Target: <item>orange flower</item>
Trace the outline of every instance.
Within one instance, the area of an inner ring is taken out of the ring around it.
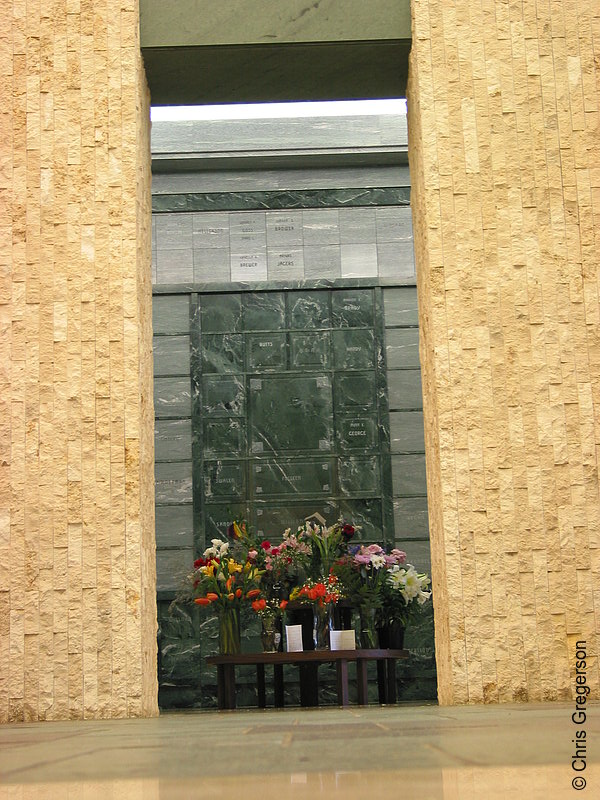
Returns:
[[[208,592],[205,597],[211,601],[219,600],[218,599],[219,596],[216,593],[212,592]]]
[[[227,597],[229,601],[233,601],[235,597],[234,593],[229,593],[227,596]]]
[[[259,598],[261,599],[257,599],[252,602],[252,607],[255,612],[258,612],[265,609],[266,607],[266,600],[263,598]]]
[[[247,599],[252,599],[257,597],[261,594],[259,589],[253,589],[249,591],[248,591],[246,595]]]
[[[209,598],[205,597],[199,597],[201,598],[196,598],[194,602],[199,605],[205,606],[210,605],[211,601],[212,602]]]
[[[231,575],[227,580],[225,585],[227,590],[230,591],[232,586],[235,581],[235,576]]]
[[[242,594],[242,590],[239,588],[238,588],[235,593],[235,595],[237,598],[241,598]]]
[[[279,608],[284,611],[288,604],[288,601],[286,600],[281,600],[279,604]]]

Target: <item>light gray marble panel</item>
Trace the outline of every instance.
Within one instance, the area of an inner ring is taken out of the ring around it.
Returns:
[[[244,252],[231,254],[231,280],[235,282],[256,281],[267,280],[268,276],[266,252],[262,251],[251,250]]]
[[[396,242],[377,244],[377,253],[379,273],[379,277],[390,277],[404,280],[414,278],[416,274],[414,256],[413,240],[405,240]]]
[[[194,556],[193,549],[158,550],[156,554],[157,591],[175,591],[181,587],[185,581],[187,575],[193,573],[193,566]]]
[[[296,212],[266,212],[267,247],[270,249],[287,249],[301,246],[303,242],[302,215],[302,211]]]
[[[418,315],[417,292],[416,287],[408,287],[404,288],[390,287],[383,290],[385,326],[407,326],[418,325]]]
[[[378,275],[377,254],[377,244],[351,244],[341,245],[341,277],[375,277]]]
[[[232,252],[236,252],[240,253],[246,251],[266,250],[266,228],[265,213],[260,211],[243,213],[230,213],[230,244]]]
[[[341,254],[339,245],[325,245],[323,246],[304,246],[304,259],[305,275],[306,279],[331,278],[341,277]]]
[[[157,215],[155,224],[156,234],[156,244],[157,250],[172,250],[179,249],[186,250],[192,248],[192,215],[184,213],[167,213]]]
[[[378,243],[392,242],[413,239],[412,218],[410,207],[381,207],[376,209],[376,230]]]
[[[395,532],[396,540],[420,538],[418,539],[423,539],[427,538],[429,533],[428,522],[428,506],[426,497],[417,497],[413,498],[397,498],[393,501]]]
[[[153,324],[153,334],[170,334],[187,333],[190,328],[190,316],[189,295],[155,295],[152,300]]]
[[[194,251],[194,280],[197,282],[229,282],[231,279],[231,264],[229,247],[225,248],[199,249]]]
[[[283,251],[271,249],[267,250],[268,272],[268,276],[269,280],[301,279],[304,278],[304,254],[301,248]]]
[[[193,544],[193,505],[165,506],[158,506],[155,510],[156,545],[157,549],[168,548],[191,548]]]
[[[178,420],[163,420],[155,420],[155,461],[181,460],[185,459],[192,460],[192,435],[190,419]]]
[[[406,329],[387,329],[385,339],[387,369],[413,368],[420,368],[419,353],[419,332],[417,328],[408,328]]]
[[[155,499],[157,504],[169,504],[192,503],[192,462],[155,463]]]
[[[193,214],[193,245],[194,249],[203,248],[229,248],[229,238],[230,234],[229,221],[229,215],[226,211],[221,213],[201,213]]]
[[[388,380],[389,406],[390,410],[421,410],[423,407],[423,402],[421,378],[421,374],[420,370],[414,369],[408,370],[392,370],[388,371]]]
[[[390,412],[389,416],[390,422],[390,429],[391,451],[394,453],[424,452],[424,432],[423,413],[418,411],[410,412]]]
[[[172,336],[157,336],[153,338],[153,349],[154,371],[155,376],[185,375],[190,373],[190,335],[180,335]]]
[[[163,377],[165,378],[156,377],[154,380],[154,408],[156,417],[164,417],[179,418],[191,415],[191,386],[189,377]]]
[[[401,540],[397,542],[397,547],[407,553],[407,562],[416,568],[418,573],[425,573],[431,578],[431,557],[430,542],[427,540],[408,540],[405,544]]]
[[[376,242],[375,208],[348,208],[339,210],[340,241],[342,245],[349,244],[368,244]]]
[[[161,284],[184,283],[193,281],[193,259],[191,248],[187,250],[180,249],[168,250],[157,250],[157,282]]]
[[[311,246],[337,244],[340,242],[339,222],[339,209],[326,209],[303,210],[303,240],[306,247]]]
[[[426,495],[426,485],[425,454],[410,454],[408,455],[391,455],[392,469],[393,495],[397,497],[405,496]]]

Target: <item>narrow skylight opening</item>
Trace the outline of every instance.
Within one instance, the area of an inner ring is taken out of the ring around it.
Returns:
[[[151,119],[156,122],[165,121],[226,120],[245,119],[260,119],[373,115],[406,115],[406,99],[398,99],[318,102],[301,102],[189,106],[156,106],[151,108]]]

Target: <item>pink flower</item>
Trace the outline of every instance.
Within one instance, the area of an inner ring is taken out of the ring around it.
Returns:
[[[366,548],[366,552],[370,553],[371,554],[379,554],[383,552],[383,550],[379,545],[375,544],[371,544]]]
[[[248,551],[248,560],[252,561],[256,558],[258,554],[256,550],[253,549]]]
[[[371,560],[371,556],[359,553],[357,553],[354,557],[355,562],[366,565],[370,564]]]
[[[405,563],[407,556],[405,552],[395,548],[391,551],[391,555],[395,557],[397,559],[396,563],[402,564]]]

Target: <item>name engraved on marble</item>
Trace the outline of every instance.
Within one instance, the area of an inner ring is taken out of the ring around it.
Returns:
[[[235,479],[231,477],[227,478],[217,478],[216,481],[217,484],[221,484],[225,483],[227,484],[231,484],[235,482]]]
[[[261,341],[257,344],[259,344],[259,347],[273,347],[273,342],[272,340],[269,340],[265,341]]]

